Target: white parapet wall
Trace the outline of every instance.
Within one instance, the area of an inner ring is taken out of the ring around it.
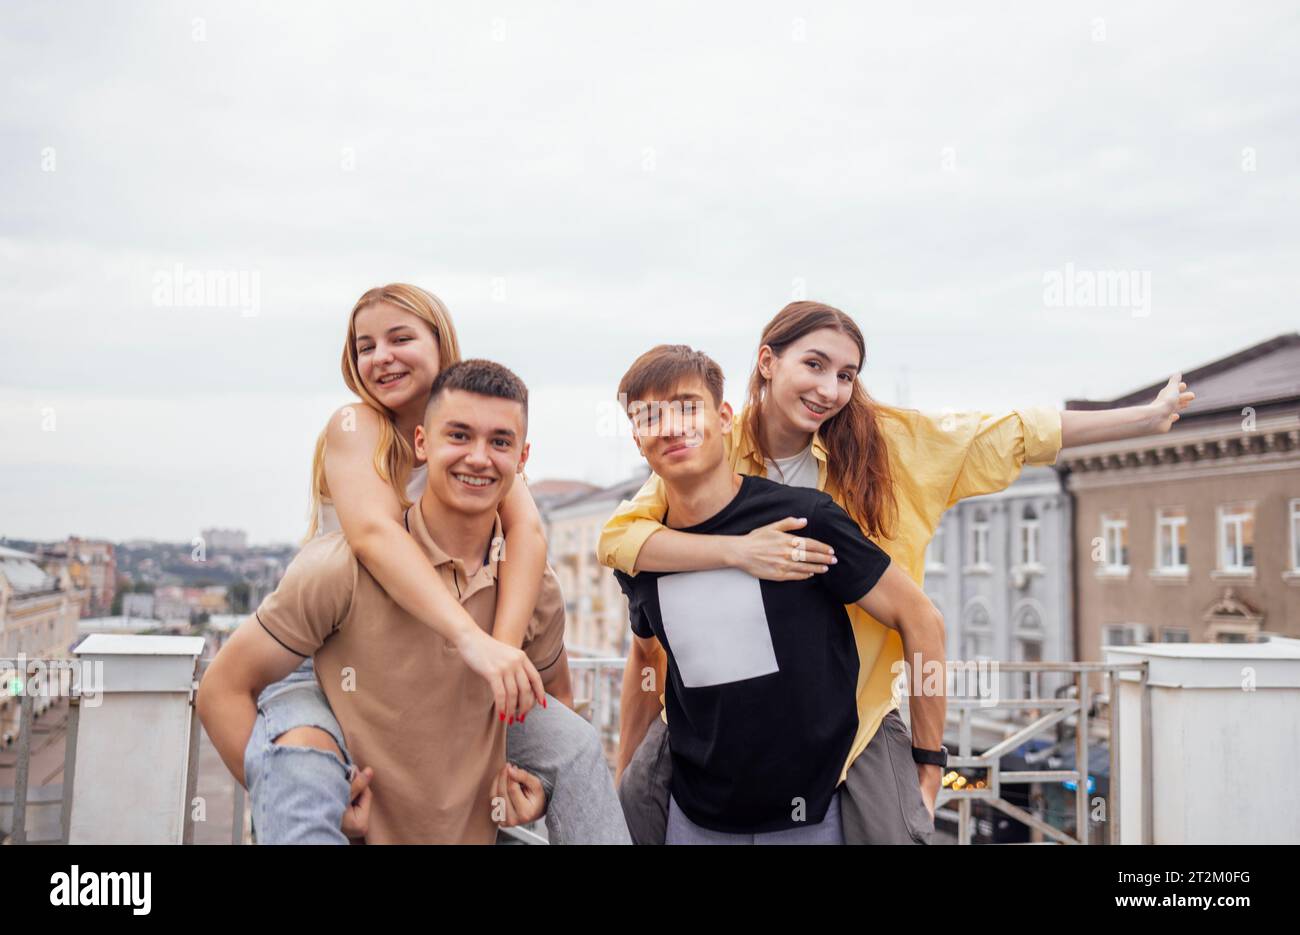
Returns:
[[[1106,662],[1147,662],[1148,670],[1145,692],[1136,672],[1122,674],[1119,696],[1121,843],[1187,844],[1300,843],[1300,798],[1293,778],[1300,774],[1300,640],[1275,639],[1264,643],[1141,644],[1128,647],[1107,647]],[[1144,733],[1144,707],[1150,720]]]
[[[194,711],[192,703],[197,662],[205,647],[202,637],[100,634],[90,636],[75,649],[84,670],[103,674],[97,699],[90,698],[84,684],[75,762],[75,777],[69,839],[72,844],[180,844],[184,835],[190,735]]]

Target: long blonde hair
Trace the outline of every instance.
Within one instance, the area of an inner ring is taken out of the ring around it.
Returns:
[[[364,402],[387,417],[381,423],[380,434],[373,456],[373,466],[378,475],[392,486],[404,510],[412,502],[406,497],[405,483],[414,463],[414,451],[396,427],[395,414],[375,398],[364,385],[358,370],[355,321],[358,313],[373,304],[386,302],[417,316],[429,325],[439,350],[439,367],[445,368],[461,360],[458,338],[448,309],[440,299],[428,291],[412,285],[397,283],[371,289],[364,293],[352,308],[342,355],[341,368],[345,385]],[[304,542],[314,537],[319,530],[319,515],[323,500],[330,496],[324,470],[327,432],[324,428],[317,439],[311,468],[310,523]]]

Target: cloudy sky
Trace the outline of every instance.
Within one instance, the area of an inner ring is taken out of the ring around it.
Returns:
[[[208,525],[245,528],[254,542],[295,540],[304,529],[311,444],[331,409],[348,398],[338,371],[348,309],[364,289],[394,279],[427,286],[450,305],[466,352],[506,362],[531,386],[532,476],[616,482],[638,463],[631,440],[609,432],[608,402],[627,363],[654,342],[690,342],[720,359],[737,402],[764,323],[792,297],[820,298],[854,314],[869,340],[864,382],[878,398],[925,408],[998,408],[1118,394],[1300,326],[1299,13],[1285,4],[1086,4],[926,5],[925,12],[842,3],[300,4],[6,2],[0,25],[0,536],[190,539]],[[158,301],[155,286],[177,272],[236,271],[257,294],[252,304]],[[1044,282],[1066,273],[1132,275],[1151,292],[1120,305],[1050,301]]]

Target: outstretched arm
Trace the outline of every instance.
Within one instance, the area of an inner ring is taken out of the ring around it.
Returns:
[[[1174,374],[1153,401],[1145,405],[1106,410],[1088,411],[1065,410],[1061,414],[1062,447],[1067,448],[1146,435],[1166,433],[1195,398],[1195,394],[1187,389],[1187,384],[1181,380],[1181,374]]]

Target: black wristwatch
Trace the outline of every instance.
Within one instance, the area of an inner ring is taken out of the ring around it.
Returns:
[[[948,749],[942,745],[938,751],[924,749],[912,746],[912,759],[918,764],[935,765],[945,769],[948,761]]]

